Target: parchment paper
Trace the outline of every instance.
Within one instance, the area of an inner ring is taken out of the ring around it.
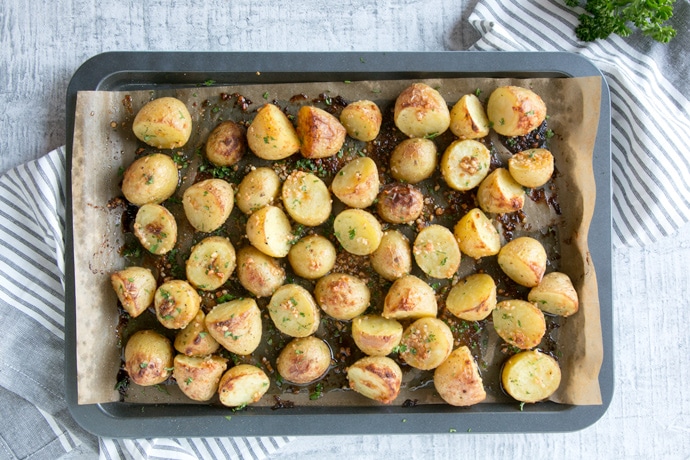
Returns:
[[[119,187],[120,171],[131,163],[140,144],[132,134],[131,123],[138,109],[151,99],[171,94],[187,103],[195,128],[188,144],[180,151],[191,157],[220,119],[234,117],[250,121],[262,103],[275,101],[295,115],[299,106],[321,97],[321,101],[339,96],[345,100],[372,99],[382,107],[390,107],[397,96],[413,80],[340,82],[217,87],[200,87],[172,90],[113,92],[79,92],[76,109],[72,177],[74,227],[78,389],[78,402],[84,404],[118,401],[121,397],[115,387],[121,362],[117,331],[118,322],[117,299],[110,285],[109,274],[126,266],[119,252],[124,243],[121,225],[122,210],[109,208],[107,203],[121,194]],[[552,250],[558,251],[558,269],[571,277],[579,296],[581,310],[558,327],[559,361],[563,374],[561,386],[551,399],[556,402],[580,405],[601,404],[598,376],[603,357],[599,303],[595,271],[588,253],[587,234],[592,217],[596,190],[592,168],[592,159],[599,116],[601,81],[599,77],[552,79],[488,79],[484,78],[420,80],[439,90],[449,104],[478,89],[486,96],[498,85],[514,84],[531,88],[543,98],[547,106],[549,127],[556,134],[549,142],[558,173],[553,179],[562,213],[555,222],[552,214],[538,225],[557,225],[558,240]],[[335,405],[366,405],[377,404],[349,391],[341,391],[311,402],[305,393],[288,397],[300,404]],[[151,403],[189,401],[181,396],[175,385],[171,385],[168,392],[148,388],[128,394],[128,400]],[[395,403],[410,399],[425,403],[442,403],[431,385],[413,391],[406,386]],[[237,93],[251,102],[244,112],[232,96],[235,105],[220,102]],[[495,371],[483,373],[485,384],[493,385],[494,395],[501,392],[496,387]],[[491,350],[484,359],[496,361],[502,359]],[[499,340],[489,330],[487,340],[491,346]],[[266,398],[260,404],[273,405],[275,400]],[[181,188],[191,183],[194,177],[187,177]],[[490,396],[486,402],[501,400],[499,396]],[[299,104],[288,101],[299,94]],[[235,209],[230,219],[241,211]]]

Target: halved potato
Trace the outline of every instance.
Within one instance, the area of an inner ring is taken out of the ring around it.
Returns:
[[[178,352],[188,356],[206,356],[216,352],[220,348],[220,344],[210,335],[205,323],[205,313],[201,309],[190,323],[175,336],[174,347]]]
[[[285,257],[288,253],[293,243],[294,237],[289,219],[281,209],[275,206],[268,205],[251,214],[248,219],[246,229],[246,234],[251,244],[265,254],[272,257]]]
[[[192,130],[192,119],[189,111],[182,101],[173,97],[163,97],[147,102],[137,113],[131,126],[136,137],[149,145],[157,148],[168,149],[178,148],[184,146],[190,138]]]
[[[277,106],[273,104],[266,104],[260,108],[247,130],[247,142],[249,147],[255,155],[262,159],[271,160],[278,160],[286,158],[299,151],[300,145],[300,141],[294,126],[285,113]]]
[[[484,137],[488,135],[490,130],[490,124],[483,106],[477,96],[473,94],[466,94],[460,98],[451,110],[450,115],[451,122],[449,128],[454,135],[461,139],[475,139]]]
[[[152,330],[142,330],[133,334],[127,342],[124,352],[124,367],[133,382],[141,386],[150,386],[160,384],[170,377],[173,366],[173,349],[169,340],[159,333]]]
[[[333,226],[334,230],[334,234],[345,250],[356,255],[368,255],[375,251],[379,246],[383,233],[380,222],[373,215],[366,211],[359,209],[346,209],[338,214],[335,218]]]
[[[412,260],[410,244],[407,238],[400,232],[396,230],[387,230],[383,234],[379,247],[370,256],[370,262],[373,269],[380,275],[387,280],[392,281],[410,273],[412,268]]]
[[[297,384],[308,384],[322,378],[330,368],[332,357],[331,349],[325,341],[313,336],[292,339],[281,351],[276,361],[276,370],[286,381]]]
[[[450,144],[445,150],[441,160],[441,172],[444,179],[448,186],[456,190],[463,191],[470,190],[479,185],[489,172],[491,158],[491,154],[489,150],[485,145],[478,141],[470,139],[457,140]]]
[[[494,327],[498,335],[509,344],[524,350],[536,347],[541,341],[545,333],[546,329],[545,319],[543,313],[532,303],[527,301],[516,299],[512,299],[499,302],[493,311],[492,316]]]
[[[440,319],[433,317],[419,318],[406,328],[400,341],[399,356],[409,365],[417,369],[424,370],[434,369],[446,360],[452,351],[454,340],[453,335],[448,325]]]
[[[273,169],[266,167],[260,167],[252,170],[244,176],[238,187],[235,199],[238,207],[244,214],[249,214],[267,205],[273,204],[274,200],[278,197],[281,189],[281,182],[279,177]]]
[[[508,213],[517,211],[522,209],[524,205],[526,195],[524,190],[521,185],[514,180],[507,169],[503,168],[497,168],[486,177],[481,183],[477,191],[477,199],[479,206],[484,212],[491,213]]]
[[[558,388],[561,381],[561,371],[558,362],[552,357],[537,350],[519,352],[509,358],[502,369],[501,378],[503,387],[508,394],[519,401],[530,403],[536,402],[549,398]]]
[[[415,83],[402,91],[397,98],[394,109],[394,122],[398,129],[409,137],[422,137],[442,134],[448,129],[450,122],[450,115],[447,103],[437,90],[423,83]]]
[[[174,359],[174,368],[173,375],[181,391],[189,398],[196,401],[208,401],[216,394],[221,376],[226,369],[228,360],[219,356],[194,357],[183,355],[177,355]]]
[[[539,126],[544,120],[546,116],[546,106],[540,96],[526,88],[515,86],[503,86],[495,89],[491,94],[487,103],[487,116],[494,130],[501,135],[510,137],[523,136]]]
[[[301,224],[309,226],[316,226],[326,221],[330,215],[332,204],[330,193],[324,182],[314,174],[296,170],[289,175],[283,184],[282,189],[282,200],[286,211],[295,221]]]
[[[190,255],[186,263],[186,270],[187,280],[198,289],[208,291],[212,291],[217,289],[227,281],[234,270],[236,265],[236,255],[234,247],[228,238],[219,236],[211,236],[204,239],[192,247]]]
[[[157,283],[155,278],[148,268],[132,266],[116,272],[110,275],[111,284],[123,308],[131,317],[135,318],[145,311],[153,302]]]
[[[240,355],[249,355],[260,345],[262,334],[262,325],[261,312],[255,300],[250,298],[232,300],[217,305],[206,315],[205,323],[208,330],[215,340],[230,352]]]
[[[339,320],[349,320],[361,314],[368,308],[371,296],[369,289],[364,281],[352,275],[344,273],[331,273],[318,280],[314,289],[314,295],[315,299],[323,311],[330,316]]]
[[[312,234],[301,238],[298,242],[293,245],[288,254],[288,260],[296,275],[308,279],[317,279],[323,277],[332,269],[335,264],[336,258],[336,250],[333,244],[326,238],[320,235]]]
[[[394,183],[386,186],[381,192],[378,197],[377,210],[378,215],[385,221],[393,224],[410,223],[417,219],[422,213],[424,206],[424,196],[418,188],[409,184]]]
[[[248,246],[239,250],[237,256],[237,275],[241,285],[250,292],[257,297],[265,297],[270,296],[284,283],[286,276],[285,271],[278,261],[272,257],[265,254],[252,246]]]
[[[378,315],[365,315],[354,318],[352,322],[352,338],[359,349],[366,354],[372,356],[385,356],[393,352],[395,347],[399,345],[403,332],[403,327],[396,319],[388,319]]]
[[[183,205],[186,217],[190,223],[197,231],[208,232],[212,232],[222,226],[230,215],[234,206],[234,192],[232,186],[224,180],[212,178],[195,183],[186,190],[183,195]]]
[[[360,359],[348,367],[347,372],[347,376],[350,388],[356,392],[368,398],[385,404],[389,404],[395,400],[399,393],[402,380],[402,372],[398,364],[390,358],[383,356],[369,356]]]
[[[453,351],[445,361],[435,369],[433,379],[435,388],[443,400],[454,406],[469,406],[480,402],[486,399],[486,393],[478,367],[468,347],[462,346]]]
[[[369,100],[358,100],[347,105],[342,111],[339,118],[341,123],[345,128],[349,136],[355,139],[366,142],[374,140],[379,133],[382,121],[382,115],[378,106],[373,102]]]
[[[365,208],[371,205],[375,200],[379,192],[380,185],[378,169],[374,160],[368,157],[359,157],[350,161],[337,173],[332,182],[331,189],[338,199],[348,206],[355,208]]]
[[[531,289],[528,295],[528,300],[536,304],[544,312],[565,317],[570,316],[578,311],[579,305],[578,295],[568,275],[560,272],[552,272],[543,276],[541,282],[536,286]]]
[[[294,337],[305,337],[311,335],[318,329],[320,320],[319,307],[309,291],[302,287],[296,284],[285,284],[276,290],[271,299],[267,307],[271,318],[276,328],[285,334]]]
[[[550,151],[541,148],[539,149],[532,149],[520,152],[512,156],[508,161],[508,167],[512,177],[522,186],[532,188],[540,187],[546,183],[552,176],[554,169],[554,158]]]
[[[395,148],[391,154],[389,165],[390,165],[390,172],[393,178],[406,183],[415,184],[430,177],[435,170],[438,162],[436,145],[433,140],[425,138],[411,138],[401,141]]]
[[[261,398],[268,390],[270,386],[270,381],[264,371],[255,365],[247,364],[240,364],[231,368],[223,374],[219,383],[218,393],[220,402],[224,405],[230,407],[241,407],[253,403],[258,402]]]
[[[497,288],[493,279],[490,275],[483,273],[474,273],[462,279],[452,287],[448,294],[446,301],[446,307],[454,316],[467,321],[479,321],[485,319],[495,309],[497,302]]]
[[[137,206],[151,203],[158,204],[170,198],[175,192],[178,186],[179,178],[177,166],[170,156],[160,153],[154,153],[136,159],[124,172],[122,184],[122,192],[127,201]]]
[[[434,278],[452,278],[460,266],[461,258],[461,253],[456,239],[451,231],[447,228],[443,226],[434,224],[426,227],[418,233],[414,243],[412,251],[416,262],[420,269],[428,275]]]
[[[144,248],[153,254],[160,255],[165,254],[174,248],[177,241],[177,224],[173,214],[161,205],[155,204],[145,204],[138,209],[133,227],[134,233]]]
[[[337,118],[324,110],[313,106],[302,106],[298,112],[297,117],[297,134],[301,144],[299,149],[302,155],[307,158],[323,158],[335,155],[342,147],[344,143],[346,134],[346,129]]]
[[[240,125],[230,120],[226,120],[217,125],[208,136],[205,147],[206,156],[211,163],[217,166],[225,167],[235,165],[243,156],[247,147],[245,129]]]
[[[435,292],[431,286],[414,275],[406,275],[393,282],[384,300],[384,304],[382,316],[389,319],[415,319],[425,317],[436,317],[438,309]]]
[[[164,326],[169,329],[183,329],[195,318],[200,308],[200,297],[194,288],[187,282],[183,280],[170,280],[160,285],[156,291],[154,298],[154,303],[157,319]]]
[[[543,245],[537,240],[533,238],[524,236],[514,239],[502,247],[498,254],[498,263],[503,272],[514,281],[522,286],[531,287],[537,286],[541,281],[546,269],[547,256]]]
[[[454,235],[462,252],[476,259],[483,257],[495,255],[499,252],[501,245],[500,234],[485,214],[478,208],[474,208],[465,214],[454,227]]]

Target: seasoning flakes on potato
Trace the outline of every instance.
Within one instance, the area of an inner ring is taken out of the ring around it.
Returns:
[[[517,400],[528,403],[534,403],[548,398],[559,388],[561,380],[561,371],[558,362],[552,357],[537,350],[531,350],[518,353],[509,358],[502,370],[501,376],[502,386],[508,394]]]
[[[375,162],[370,157],[360,157],[352,160],[345,165],[335,176],[331,185],[331,189],[338,199],[348,206],[355,208],[365,208],[370,206],[375,200],[379,192],[379,172]]]
[[[488,317],[495,308],[497,303],[497,287],[492,277],[485,273],[474,273],[462,279],[452,287],[447,296],[446,301],[446,308],[455,316],[466,321],[479,321]]]
[[[453,335],[448,325],[440,319],[433,317],[419,318],[406,328],[401,339],[399,349],[399,356],[409,365],[417,369],[424,370],[434,369],[446,360],[452,351],[454,340]]]
[[[324,182],[314,174],[298,170],[292,172],[286,179],[282,186],[282,201],[285,209],[292,219],[301,224],[309,226],[316,226],[321,224],[327,220],[330,215],[332,206],[330,193]]]
[[[156,279],[148,268],[132,266],[111,274],[111,284],[124,310],[133,318],[138,316],[146,310],[154,302],[154,296],[157,286]]]
[[[267,205],[273,204],[279,195],[281,188],[281,182],[279,177],[273,169],[266,167],[260,167],[252,170],[244,176],[238,187],[235,200],[238,207],[244,214],[249,214]]]
[[[433,378],[434,386],[443,400],[454,406],[470,406],[481,402],[486,399],[486,393],[478,367],[472,354],[467,346],[461,346],[453,351],[445,361],[435,369]]]
[[[516,182],[525,187],[532,188],[540,187],[547,183],[553,175],[554,167],[554,161],[553,156],[549,150],[541,149],[531,149],[517,153],[508,160],[508,168],[511,175]]]
[[[383,234],[378,248],[371,254],[369,259],[372,267],[380,276],[387,280],[392,281],[410,273],[412,269],[412,258],[410,244],[406,236],[398,230],[386,230]]]
[[[397,97],[394,108],[394,122],[398,129],[409,137],[422,137],[442,134],[447,130],[450,124],[450,114],[447,103],[441,94],[435,89],[424,83],[414,83],[402,91]]]
[[[543,311],[550,314],[563,316],[565,317],[570,316],[577,312],[579,308],[579,301],[577,293],[570,278],[565,273],[557,272],[552,272],[545,275],[537,286],[533,287],[528,294],[528,300],[534,303]]]
[[[433,140],[425,138],[411,138],[404,140],[397,145],[391,154],[389,163],[391,176],[399,181],[411,184],[415,184],[432,176],[436,168],[438,162],[437,155],[437,147]]]
[[[266,104],[260,108],[247,130],[247,142],[250,149],[257,157],[267,160],[278,160],[286,158],[299,151],[300,147],[300,141],[294,126],[285,113],[277,106],[273,104]]]
[[[542,279],[546,269],[547,255],[543,245],[537,240],[531,237],[523,236],[515,239],[507,243],[499,250],[498,257],[498,263],[503,272],[514,281],[522,286],[531,287],[537,286]]]
[[[438,307],[435,292],[431,286],[419,278],[413,275],[406,275],[396,280],[389,289],[385,297],[382,316],[385,318],[402,320],[407,319],[415,319],[425,317],[436,317],[438,311]]]
[[[526,193],[520,184],[516,182],[507,169],[503,168],[497,168],[486,176],[481,182],[477,191],[477,201],[481,209],[487,213],[509,213],[521,210],[524,205],[526,197]]]
[[[499,302],[493,311],[492,316],[494,327],[498,335],[509,344],[524,350],[534,348],[541,342],[546,330],[546,325],[543,313],[532,303],[527,301],[516,299],[510,299]]]
[[[471,190],[479,185],[489,172],[491,160],[490,150],[479,141],[469,140],[457,140],[450,144],[446,149],[441,160],[441,172],[448,186],[456,190],[463,191]]]
[[[206,315],[205,322],[207,329],[216,341],[229,351],[241,355],[249,355],[260,345],[263,327],[261,317],[261,312],[255,300],[250,298],[242,298],[218,304]]]
[[[168,379],[173,368],[173,349],[169,340],[158,332],[151,330],[142,330],[133,334],[127,342],[124,352],[124,366],[131,380],[139,386],[151,386],[159,384]]]
[[[494,130],[501,135],[509,137],[523,136],[539,126],[546,117],[546,106],[542,98],[530,89],[516,86],[502,86],[494,90],[489,97],[486,110],[488,118]]]
[[[478,208],[474,208],[466,213],[458,222],[455,226],[453,231],[461,252],[476,259],[484,257],[496,255],[500,251],[501,245],[501,238],[499,232],[482,210]]]
[[[311,335],[318,329],[320,320],[319,308],[311,293],[300,285],[294,284],[285,284],[276,290],[267,306],[271,319],[278,330],[287,335],[293,337],[305,337]]]
[[[276,259],[270,256],[265,254],[252,246],[248,246],[239,250],[237,256],[237,274],[240,284],[251,293],[258,298],[271,296],[283,283],[286,277],[286,273],[284,269]]]
[[[153,153],[138,158],[124,171],[122,183],[122,191],[126,200],[137,206],[141,206],[145,204],[159,204],[171,197],[177,189],[179,178],[177,166],[171,157],[162,153]]]
[[[161,97],[146,103],[137,113],[133,122],[132,128],[136,137],[150,146],[163,149],[172,149],[184,146],[190,138],[192,130],[192,118],[185,104],[180,100],[173,97]]]
[[[246,234],[251,244],[265,254],[272,257],[285,257],[288,253],[291,247],[294,237],[289,219],[281,209],[275,206],[270,205],[262,208],[250,215],[246,227]]]
[[[360,100],[349,103],[342,111],[339,118],[339,120],[345,128],[349,136],[355,139],[366,142],[374,140],[378,135],[381,127],[382,119],[382,115],[378,106],[373,102],[369,100]]]
[[[183,355],[177,355],[174,359],[174,365],[173,376],[176,381],[179,388],[189,398],[196,401],[208,401],[216,394],[221,376],[226,369],[228,360],[219,356],[213,356],[195,357]]]
[[[186,275],[189,282],[198,289],[206,291],[212,291],[217,289],[223,285],[229,278],[235,269],[236,263],[236,255],[234,247],[228,238],[219,236],[212,236],[204,239],[195,245],[192,249],[186,264]]]
[[[292,339],[281,351],[276,361],[276,370],[286,381],[297,384],[308,384],[322,378],[327,372],[331,365],[332,355],[331,350],[327,343],[321,339],[313,336]]]
[[[332,273],[319,279],[316,284],[314,290],[314,297],[321,308],[325,313],[334,318],[340,320],[349,320],[363,313],[369,306],[371,295],[369,289],[364,281],[352,275],[344,273]]]
[[[190,323],[176,335],[173,345],[178,352],[187,356],[206,356],[215,353],[220,348],[220,344],[210,334],[206,325],[205,320],[206,316],[203,310],[200,309],[198,313]]]
[[[392,353],[399,344],[403,333],[403,326],[397,320],[385,318],[379,315],[361,315],[352,320],[352,336],[355,343],[361,351],[370,356],[386,356]]]
[[[460,266],[461,258],[461,253],[456,240],[452,232],[444,226],[433,224],[423,229],[418,233],[413,246],[413,252],[415,260],[420,269],[428,275],[434,278],[445,279],[452,278]]]
[[[200,308],[201,299],[197,292],[187,281],[181,280],[170,280],[160,285],[156,291],[154,298],[154,303],[157,319],[163,326],[169,329],[182,329],[188,325],[196,316]]]
[[[212,178],[195,183],[185,190],[183,197],[183,205],[186,217],[191,225],[198,231],[205,232],[212,232],[222,226],[230,215],[234,206],[234,192],[232,186],[224,180]]]
[[[299,276],[306,279],[317,279],[323,277],[334,267],[337,253],[333,244],[326,238],[320,235],[312,234],[302,238],[292,246],[287,255],[290,265],[295,273]]]
[[[490,131],[490,123],[484,108],[478,98],[475,94],[466,94],[460,98],[451,110],[450,114],[451,122],[449,128],[454,135],[461,139],[473,139],[482,138],[488,135]]]
[[[347,372],[347,376],[350,388],[356,392],[368,398],[384,404],[391,404],[399,394],[402,381],[402,372],[399,365],[393,359],[383,356],[369,356],[360,359],[348,367]]]
[[[229,369],[223,374],[219,383],[218,392],[220,402],[224,405],[230,407],[242,407],[259,401],[263,395],[267,392],[270,386],[270,380],[263,370],[256,366],[248,364],[239,364]]]
[[[338,214],[335,218],[333,225],[334,233],[337,239],[345,250],[356,255],[368,255],[375,251],[379,246],[383,235],[382,227],[378,220],[369,212],[359,209],[346,209]]]

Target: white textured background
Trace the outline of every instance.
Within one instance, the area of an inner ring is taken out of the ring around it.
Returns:
[[[344,0],[335,3],[322,0],[294,0],[290,2],[211,0],[197,3],[173,0],[106,2],[67,0],[28,2],[21,0],[1,0],[0,15],[0,172],[39,156],[65,143],[65,92],[70,78],[82,62],[98,53],[115,50],[226,51],[294,50],[305,51],[351,50],[362,51],[395,51],[455,50],[467,48],[478,36],[465,21],[475,1],[421,0],[384,1]],[[640,250],[623,248],[614,250],[614,300],[615,394],[610,409],[598,423],[579,432],[562,434],[488,435],[459,433],[429,436],[370,436],[297,438],[277,458],[405,458],[639,458],[690,459],[690,304],[689,297],[690,225],[677,235]]]

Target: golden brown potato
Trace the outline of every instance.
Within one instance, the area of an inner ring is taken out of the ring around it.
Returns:
[[[480,402],[486,399],[486,392],[476,363],[468,347],[462,346],[453,351],[445,361],[435,369],[433,379],[435,388],[443,400],[454,406],[469,406]]]
[[[406,275],[393,282],[385,298],[382,316],[389,319],[415,319],[425,317],[436,317],[438,308],[435,293],[431,286],[414,275]]]
[[[281,182],[279,176],[272,169],[265,167],[259,167],[248,172],[239,184],[235,199],[238,207],[244,214],[249,214],[267,205],[273,204],[280,192],[281,186]]]
[[[178,148],[184,146],[190,138],[192,130],[192,118],[185,104],[178,99],[171,97],[161,97],[145,104],[138,112],[134,119],[132,127],[136,137],[147,144],[156,148],[169,149]]]
[[[373,269],[380,275],[387,280],[392,281],[410,273],[412,266],[412,260],[410,244],[407,238],[400,232],[396,230],[387,230],[383,234],[379,247],[370,256],[370,262]]]
[[[397,180],[411,184],[415,184],[430,177],[435,170],[438,162],[436,145],[431,139],[421,138],[410,138],[403,141],[396,146],[391,155],[390,160],[390,174]]]
[[[221,227],[225,222],[231,213],[234,206],[234,192],[232,186],[224,180],[212,178],[195,183],[185,190],[183,197],[183,206],[185,214],[189,222],[197,231],[208,232],[212,232]]]
[[[511,241],[502,247],[498,254],[498,263],[501,269],[514,281],[522,286],[531,287],[537,286],[541,281],[546,269],[547,256],[543,245],[536,239],[529,237],[520,237]]]
[[[475,140],[468,139],[453,141],[446,149],[441,160],[441,172],[444,179],[448,186],[456,190],[463,191],[470,190],[479,185],[489,172],[491,160],[491,154],[488,148],[480,142]]]
[[[216,352],[220,348],[220,344],[211,336],[206,326],[205,321],[206,314],[201,309],[192,321],[175,336],[174,347],[178,352],[188,356],[206,356]]]
[[[309,226],[316,226],[321,224],[327,220],[330,215],[332,204],[332,200],[327,187],[323,181],[314,174],[296,170],[291,173],[286,179],[282,187],[282,199],[284,207],[288,214],[298,223]]]
[[[485,214],[478,208],[474,208],[465,214],[454,227],[454,235],[462,252],[476,259],[483,257],[495,255],[499,252],[501,245],[500,234]]]
[[[286,284],[277,289],[272,296],[267,308],[271,318],[276,328],[285,334],[294,337],[305,337],[311,335],[318,329],[320,321],[319,307],[309,291],[302,287],[296,284]]]
[[[283,377],[286,381],[297,384],[307,384],[315,381],[323,377],[327,372],[330,367],[332,358],[331,349],[323,340],[313,336],[296,338],[287,344],[280,353],[276,361],[276,369],[281,377]]]
[[[366,211],[359,209],[346,209],[338,214],[335,218],[333,226],[334,230],[334,234],[345,250],[356,255],[366,255],[370,254],[376,250],[380,244],[383,233],[380,222],[373,215]]]
[[[255,365],[247,364],[240,364],[231,368],[224,373],[219,383],[218,391],[220,402],[224,405],[230,407],[241,407],[253,403],[258,402],[261,398],[268,390],[270,386],[270,381],[264,371]]]
[[[286,275],[285,271],[276,259],[265,254],[252,246],[248,246],[239,250],[237,256],[237,273],[238,279],[243,287],[257,297],[265,297],[270,296],[282,285],[285,280]]]
[[[216,341],[229,351],[241,355],[249,355],[260,345],[262,334],[262,327],[261,312],[255,300],[250,298],[241,298],[218,304],[206,315],[205,322],[207,329]]]
[[[558,389],[561,381],[561,372],[557,361],[552,357],[536,350],[519,352],[509,358],[502,370],[501,379],[503,387],[507,393],[517,400],[523,402],[532,403],[547,399]]]
[[[277,106],[273,104],[266,104],[260,108],[247,130],[247,142],[249,147],[254,154],[260,158],[268,160],[278,160],[286,158],[299,151],[300,145],[300,141],[294,126],[285,113]]]
[[[210,162],[217,166],[225,167],[234,165],[242,158],[247,148],[246,141],[246,134],[244,128],[240,125],[232,121],[228,120],[220,123],[211,131],[206,142],[205,149],[206,156]]]
[[[162,255],[167,253],[174,248],[177,241],[177,224],[175,219],[171,212],[161,205],[155,204],[145,204],[138,209],[133,227],[134,233],[144,248],[153,254]]]
[[[314,289],[314,297],[321,308],[325,313],[334,318],[340,320],[349,320],[363,313],[369,305],[371,295],[369,289],[364,281],[354,276],[343,273],[332,273],[318,280]]]
[[[378,170],[375,162],[370,157],[358,157],[349,162],[337,173],[332,182],[331,189],[338,199],[348,206],[355,208],[365,208],[370,206],[375,200],[379,192],[380,183]]]
[[[541,282],[536,286],[531,289],[528,295],[528,300],[536,304],[544,312],[565,317],[570,316],[578,311],[579,305],[578,295],[568,275],[560,272],[552,272],[543,276]]]
[[[197,292],[188,282],[181,280],[170,280],[160,285],[155,293],[154,299],[154,303],[157,319],[164,326],[169,329],[183,329],[195,318],[200,308],[201,299]]]
[[[288,260],[296,275],[308,279],[317,279],[326,275],[334,266],[336,259],[336,250],[332,243],[326,238],[320,235],[312,234],[301,238],[298,242],[293,245],[288,254]]]
[[[449,128],[454,135],[461,139],[475,139],[484,137],[488,135],[490,130],[490,124],[486,114],[484,108],[476,95],[472,94],[468,94],[461,97],[451,110],[450,115],[451,122]]]
[[[125,171],[123,175],[122,190],[124,197],[131,203],[137,206],[141,206],[145,204],[158,204],[170,198],[176,191],[179,180],[178,169],[171,157],[161,153],[154,153],[136,159]]]
[[[212,291],[217,289],[227,281],[234,270],[236,265],[236,255],[235,250],[228,238],[219,236],[211,236],[204,239],[192,247],[190,255],[186,263],[186,273],[188,282],[198,289],[208,291]]]
[[[477,191],[477,199],[479,206],[484,212],[491,213],[508,213],[520,210],[524,207],[526,194],[522,186],[513,179],[508,170],[501,168],[497,168],[486,177],[481,183]]]
[[[289,219],[281,209],[275,206],[270,205],[262,208],[251,214],[247,222],[246,230],[246,234],[251,244],[265,254],[272,257],[285,257],[291,248],[294,237]]]
[[[498,335],[509,344],[524,350],[536,347],[541,341],[545,333],[546,329],[545,319],[543,314],[533,303],[522,300],[515,299],[500,301],[493,311],[492,316],[494,327]]]
[[[510,137],[523,136],[539,126],[544,120],[546,116],[546,106],[540,96],[526,88],[514,86],[501,86],[492,92],[487,103],[487,116],[494,130],[501,135]]]
[[[497,290],[496,285],[493,279],[490,275],[483,273],[476,273],[468,276],[462,279],[452,287],[448,294],[446,301],[446,307],[454,316],[467,321],[479,321],[485,319],[495,309],[497,302]]]
[[[398,129],[409,137],[423,137],[442,134],[448,129],[450,122],[450,115],[447,103],[437,90],[423,83],[415,83],[402,91],[396,100],[394,111],[394,122]]]
[[[409,365],[417,369],[424,370],[434,369],[446,360],[452,351],[454,339],[451,331],[448,325],[440,319],[433,317],[424,317],[416,320],[404,330],[400,343],[399,350],[399,356]]]
[[[380,109],[374,102],[367,100],[360,100],[348,104],[342,111],[339,118],[341,123],[345,128],[349,136],[355,139],[366,142],[374,140],[379,133],[382,121],[382,115]]]
[[[403,326],[396,320],[392,319],[388,319],[378,315],[365,315],[354,318],[352,322],[352,338],[359,349],[366,354],[372,356],[385,356],[393,352],[395,348],[399,345],[403,332]]]
[[[377,213],[384,221],[395,224],[408,223],[412,222],[420,216],[423,210],[424,204],[424,196],[420,190],[414,186],[409,184],[390,184],[385,187],[378,196]]]
[[[216,394],[221,376],[226,369],[228,360],[219,356],[192,357],[184,355],[177,355],[174,359],[174,368],[173,375],[181,391],[189,398],[196,401],[208,401]]]
[[[124,353],[124,366],[131,380],[138,385],[145,386],[157,385],[167,380],[170,375],[173,367],[173,350],[169,340],[162,335],[152,330],[141,330],[132,335],[127,342]]]
[[[397,363],[388,357],[380,356],[369,356],[360,359],[348,367],[347,372],[347,376],[350,388],[356,392],[368,398],[385,404],[389,404],[395,400],[399,393],[402,380],[402,372]]]
[[[132,317],[137,317],[147,309],[153,303],[155,291],[157,287],[157,283],[155,278],[150,270],[146,268],[133,266],[113,273],[110,277],[112,286],[124,310]]]
[[[342,147],[344,143],[346,134],[346,130],[337,118],[324,110],[313,106],[302,106],[298,112],[297,117],[297,131],[298,137],[301,143],[300,150],[301,154],[307,158],[323,158],[335,155]]]
[[[444,226],[432,224],[426,227],[419,232],[414,242],[412,251],[416,262],[422,271],[431,277],[445,279],[452,278],[460,266],[461,256],[457,241],[451,231]]]
[[[552,176],[554,169],[554,161],[553,156],[549,150],[541,149],[532,149],[520,152],[512,156],[508,161],[509,172],[516,182],[525,187],[533,188],[540,187],[546,183]]]

